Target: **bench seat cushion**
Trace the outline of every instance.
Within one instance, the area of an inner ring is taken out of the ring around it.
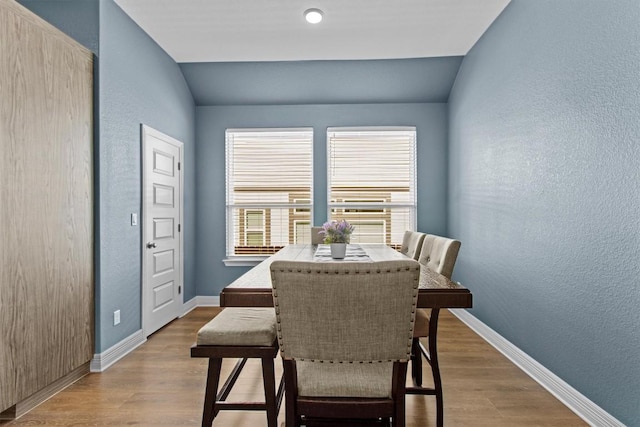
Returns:
[[[197,335],[197,345],[234,346],[273,346],[276,339],[276,317],[274,308],[232,308],[228,307],[201,328]]]

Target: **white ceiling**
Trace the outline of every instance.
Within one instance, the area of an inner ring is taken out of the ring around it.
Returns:
[[[511,0],[116,0],[117,4],[177,62],[228,62],[416,58],[465,55]],[[318,8],[324,11],[324,20],[318,25],[307,24],[302,13],[309,8]]]

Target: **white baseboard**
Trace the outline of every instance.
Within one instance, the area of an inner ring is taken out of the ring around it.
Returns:
[[[197,307],[197,298],[199,297],[195,297],[190,300],[184,303],[183,302],[182,310],[182,314],[178,317],[183,317],[191,311]]]
[[[179,317],[183,317],[195,308],[209,306],[220,307],[220,300],[219,296],[197,296],[183,304],[183,313]]]
[[[139,330],[108,349],[101,353],[94,355],[90,363],[90,372],[103,372],[112,365],[138,347],[147,341],[142,330]]]
[[[450,309],[449,311],[490,344],[528,375],[558,399],[566,406],[593,427],[625,427],[625,425],[601,408],[559,377],[532,358],[464,309]]]
[[[197,300],[197,306],[200,307],[210,306],[219,307],[220,305],[220,297],[218,296],[198,296],[194,298]]]
[[[102,372],[135,349],[146,341],[142,329],[133,334],[101,353],[94,355],[90,363],[90,372]],[[183,304],[181,317],[182,317],[197,307],[210,306],[218,307],[220,302],[219,296],[197,296]]]

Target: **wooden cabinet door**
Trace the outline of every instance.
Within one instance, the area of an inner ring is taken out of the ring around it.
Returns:
[[[92,146],[93,123],[92,54],[74,41],[12,0],[0,0],[0,174],[0,398],[0,412],[28,397],[90,360],[93,350],[93,197]]]

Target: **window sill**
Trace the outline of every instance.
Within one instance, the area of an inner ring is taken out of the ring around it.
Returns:
[[[240,267],[252,267],[259,264],[263,261],[269,257],[267,256],[237,256],[233,257],[230,257],[223,259],[225,266]]]

